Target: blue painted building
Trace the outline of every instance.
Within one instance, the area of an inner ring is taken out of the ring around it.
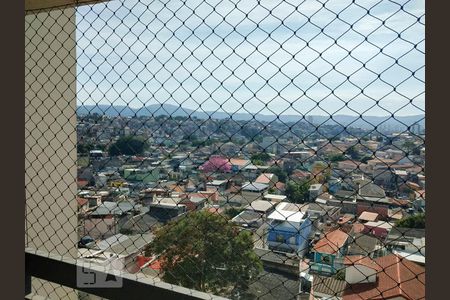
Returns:
[[[338,178],[330,178],[327,183],[328,183],[328,192],[333,195],[342,188],[342,180]]]
[[[300,210],[303,205],[285,202],[281,202],[277,206],[274,211],[268,216],[269,224],[267,243],[270,250],[292,253],[295,253],[302,257],[308,246],[308,238],[311,232],[312,227],[312,223],[308,215]]]

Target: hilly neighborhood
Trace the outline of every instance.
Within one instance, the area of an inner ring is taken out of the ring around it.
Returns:
[[[205,237],[185,228],[202,226],[202,218],[218,218],[220,228],[231,226],[246,234],[239,237],[247,241],[254,256],[241,256],[235,253],[226,259],[242,263],[252,262],[256,266],[244,286],[224,282],[201,286],[189,282],[184,285],[238,299],[245,298],[322,299],[371,299],[393,297],[400,299],[422,299],[425,291],[425,164],[424,129],[417,125],[409,132],[379,133],[358,128],[350,128],[342,133],[334,126],[321,125],[317,130],[310,117],[293,124],[277,122],[251,122],[166,116],[146,117],[110,117],[93,113],[78,117],[78,183],[79,256],[101,264],[109,263],[122,272],[136,273],[183,285],[182,278],[166,274],[171,271],[176,272],[177,260],[168,261],[166,256],[175,255],[187,259],[193,254],[180,251],[169,255],[167,236],[171,226],[179,227],[181,236],[171,242],[176,244],[188,236],[189,244],[200,243]],[[218,245],[213,256],[225,256],[226,250]],[[231,229],[219,239],[233,238]],[[217,265],[209,270],[214,274]],[[216,221],[210,219],[208,227]],[[219,278],[226,275],[217,272]]]

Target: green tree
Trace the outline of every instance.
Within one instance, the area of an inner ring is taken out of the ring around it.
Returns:
[[[286,186],[286,190],[285,193],[287,197],[291,202],[298,203],[303,203],[308,200],[310,184],[308,180],[304,180],[299,182],[289,181]]]
[[[347,154],[353,159],[355,160],[359,160],[360,159],[360,155],[358,150],[357,150],[355,146],[352,146],[348,148],[345,152]]]
[[[413,215],[400,220],[396,223],[396,227],[407,228],[415,228],[424,229],[425,227],[425,216],[424,212],[419,214]]]
[[[251,156],[251,160],[253,164],[257,165],[261,165],[267,162],[271,159],[271,157],[268,153],[262,152],[260,153],[258,153]]]
[[[138,137],[131,135],[127,135],[129,136],[124,136],[120,138],[114,143],[109,147],[109,153],[111,156],[124,155],[136,155],[141,154],[148,148],[148,144],[142,137]]]
[[[232,207],[226,210],[225,211],[225,215],[230,219],[234,218],[237,215],[244,210],[242,208],[238,208]]]
[[[77,146],[77,152],[80,154],[82,154],[86,155],[90,153],[88,152],[95,149],[95,146],[91,143],[78,143]]]
[[[252,162],[253,164],[257,166],[261,166],[265,164],[264,163],[262,160],[257,159],[253,159]]]
[[[366,164],[367,164],[368,161],[372,159],[372,157],[370,156],[363,156],[365,157],[361,158],[360,162]]]
[[[329,164],[322,162],[317,161],[313,164],[311,168],[311,172],[313,176],[314,183],[325,183],[331,176],[331,168]]]
[[[262,263],[253,250],[253,240],[250,232],[238,230],[237,226],[228,221],[228,219],[216,214],[212,214],[206,211],[189,212],[184,218],[170,223],[156,231],[155,238],[146,250],[146,255],[159,255],[163,274],[163,280],[170,283],[211,293],[224,295],[233,289],[245,290],[252,279],[257,276],[262,269]]]
[[[405,141],[402,146],[404,152],[408,153],[409,154],[418,155],[420,154],[420,150],[419,147],[417,147],[415,143],[411,141]]]
[[[281,167],[275,166],[271,167],[267,170],[268,173],[272,173],[276,175],[278,178],[278,180],[284,183],[285,183],[288,175],[286,171],[284,171]]]
[[[344,161],[346,159],[344,155],[340,154],[334,154],[329,156],[329,161],[331,162],[335,162]]]

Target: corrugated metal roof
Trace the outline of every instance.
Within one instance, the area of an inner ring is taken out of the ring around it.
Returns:
[[[346,286],[346,281],[337,279],[333,277],[327,277],[318,275],[314,275],[312,289],[313,293],[320,293],[326,295],[338,297],[342,297],[344,290]]]

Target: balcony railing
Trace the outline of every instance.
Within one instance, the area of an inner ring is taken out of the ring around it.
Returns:
[[[169,284],[159,281],[155,281],[147,277],[124,273],[119,274],[106,267],[94,264],[85,265],[82,261],[42,251],[27,248],[25,249],[26,285],[25,297],[32,293],[31,286],[32,277],[38,278],[43,280],[61,285],[78,291],[108,299],[146,299],[150,298],[155,299],[227,299],[222,297],[217,296],[182,287]],[[82,272],[104,277],[110,276],[121,282],[121,288],[92,288],[80,287],[77,276]]]

